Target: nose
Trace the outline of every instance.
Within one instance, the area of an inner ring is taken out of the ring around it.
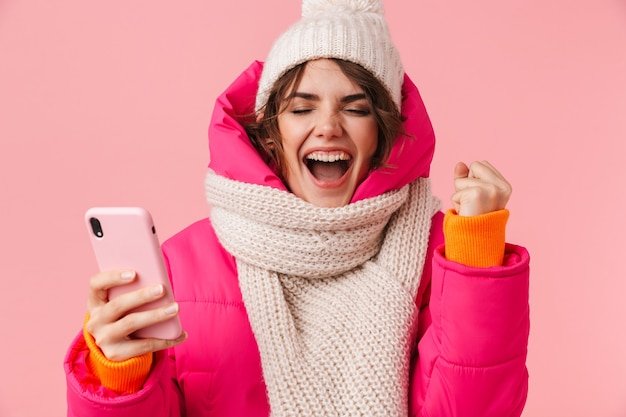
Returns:
[[[316,119],[315,134],[316,136],[331,139],[329,138],[340,137],[342,134],[342,128],[340,119],[340,115],[335,111],[319,111],[317,121]]]

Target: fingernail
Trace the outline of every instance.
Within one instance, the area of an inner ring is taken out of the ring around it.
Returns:
[[[121,279],[124,280],[131,280],[134,276],[134,272],[132,271],[123,271],[121,274]]]
[[[175,314],[178,310],[178,304],[176,303],[165,308],[165,313],[169,315],[171,315]]]
[[[152,287],[151,291],[154,296],[157,296],[162,294],[163,290],[163,286],[162,285],[158,285],[153,287]]]

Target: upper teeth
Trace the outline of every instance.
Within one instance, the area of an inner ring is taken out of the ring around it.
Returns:
[[[350,155],[344,152],[329,153],[325,152],[321,152],[317,151],[307,155],[306,159],[324,162],[333,162],[341,160],[350,160]]]

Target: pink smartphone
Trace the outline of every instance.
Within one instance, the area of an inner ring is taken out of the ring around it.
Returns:
[[[109,299],[113,299],[123,293],[156,284],[162,284],[165,292],[164,296],[158,300],[140,307],[134,311],[147,310],[175,302],[152,217],[148,211],[139,207],[95,207],[89,209],[84,216],[95,256],[100,271],[127,269],[136,271],[137,277],[132,283],[115,287],[109,290]],[[175,316],[171,319],[142,329],[133,334],[134,337],[143,338],[176,339],[182,332],[179,316]]]

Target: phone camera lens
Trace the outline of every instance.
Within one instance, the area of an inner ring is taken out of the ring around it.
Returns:
[[[97,218],[93,217],[91,219],[90,217],[90,222],[93,233],[99,238],[103,237],[103,232],[100,221]]]

